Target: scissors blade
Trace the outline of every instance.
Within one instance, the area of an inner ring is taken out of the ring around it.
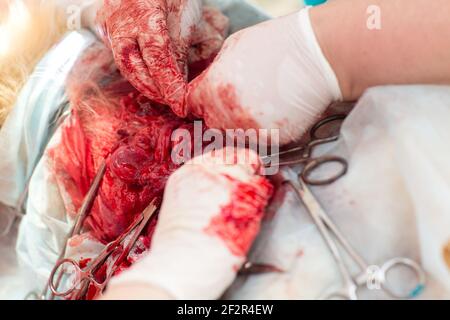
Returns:
[[[89,213],[92,206],[99,190],[101,182],[106,171],[106,159],[103,159],[101,163],[91,186],[83,200],[83,202],[79,210],[74,224],[72,228],[67,236],[65,240],[66,245],[65,245],[60,254],[57,261],[60,261],[65,256],[67,247],[67,243],[69,239],[80,232],[86,218]],[[48,281],[47,284],[43,290],[42,296],[47,296],[48,291],[49,287]],[[57,289],[61,280],[62,274],[59,274],[59,278],[56,283],[57,283],[56,289]],[[54,297],[53,293],[50,297],[51,301]]]
[[[149,220],[157,208],[154,204],[156,203],[156,198],[152,202],[134,221],[120,236],[113,241],[106,245],[105,249],[93,260],[88,264],[87,268],[93,273],[102,265],[103,265],[105,261],[121,244],[131,234],[132,236],[129,243],[135,243],[138,237],[142,232],[143,229],[147,224]]]
[[[132,249],[133,248],[142,232],[147,225],[149,221],[153,216],[157,209],[156,203],[158,199],[154,198],[156,199],[153,199],[149,206],[143,211],[142,215],[142,219],[138,226],[137,227],[132,234],[124,250],[120,256],[116,261],[115,263],[120,263],[123,258],[127,256]]]
[[[71,232],[70,237],[80,232],[83,226],[85,219],[89,213],[92,206],[97,195],[102,180],[106,170],[106,161],[107,160],[103,159],[100,165],[96,175],[87,194],[86,195],[80,208],[78,213],[76,222],[72,231]]]
[[[320,218],[324,225],[333,233],[336,238],[341,244],[343,248],[348,254],[358,265],[365,272],[369,267],[365,260],[357,253],[340,231],[339,229],[326,213],[322,207],[318,202],[316,198],[303,180],[299,179],[301,187],[300,191],[304,196],[300,196],[308,210],[313,214]]]
[[[87,268],[91,275],[91,279],[95,279],[95,273],[98,268],[103,265],[108,258],[121,244],[124,241],[131,235],[130,239],[123,251],[119,254],[117,258],[112,261],[112,268],[107,274],[104,280],[100,283],[93,281],[100,291],[102,291],[125,257],[127,257],[146,225],[157,209],[156,204],[157,199],[155,198],[150,204],[120,236],[115,240],[107,245],[100,255],[93,260],[88,266]],[[78,300],[84,297],[92,281],[81,281],[81,286],[72,297],[73,300]]]
[[[359,267],[364,273],[368,271],[369,267],[368,263],[359,255],[353,247],[343,235],[339,229],[336,225],[324,211],[320,212],[322,220],[335,236],[337,240],[341,243],[342,247],[353,260],[357,263]]]
[[[344,261],[339,251],[336,242],[332,238],[326,225],[321,217],[326,215],[325,211],[310,190],[306,184],[302,179],[298,179],[300,187],[296,187],[291,181],[291,184],[294,188],[302,201],[317,227],[324,240],[326,244],[330,250],[334,259],[337,264],[344,282],[347,286],[353,286],[354,282],[352,277],[344,262]]]
[[[306,183],[304,183],[302,179],[299,179],[300,184],[300,188],[296,189],[301,199],[310,213],[312,215],[317,219],[318,219],[322,220],[325,215],[326,217],[326,214],[324,210],[310,190],[307,186]]]
[[[157,204],[157,200],[155,197],[149,205],[142,213],[142,217],[137,221],[141,221],[128,231],[124,233],[124,238],[119,242],[121,242],[131,234],[131,237],[123,250],[120,254],[117,259],[112,262],[112,266],[113,266],[106,276],[104,283],[106,285],[124,259],[126,258],[133,248],[137,241],[137,240],[142,233],[144,229],[157,210],[156,202]]]
[[[267,264],[258,263],[246,262],[239,271],[239,275],[249,275],[256,274],[277,273],[281,273],[284,271],[279,268],[273,265]]]

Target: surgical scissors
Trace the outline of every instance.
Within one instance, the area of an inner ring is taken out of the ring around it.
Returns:
[[[106,160],[104,159],[101,163],[92,183],[89,190],[84,198],[81,206],[78,212],[77,217],[72,227],[65,240],[66,247],[64,246],[58,258],[58,262],[64,257],[66,253],[67,243],[71,237],[78,234],[82,228],[83,224],[91,209],[96,197],[102,181],[104,175],[106,171]],[[32,293],[27,296],[37,296],[43,298],[47,297],[48,290],[50,281],[48,281],[47,284],[41,294]],[[61,272],[57,282],[56,288],[58,286],[61,279]],[[52,295],[51,299],[54,297]]]
[[[314,147],[339,140],[339,134],[326,138],[318,138],[319,129],[331,122],[344,120],[346,115],[334,115],[320,121],[310,130],[310,141],[304,146],[297,147],[277,154],[277,156],[301,153],[299,159],[281,161],[277,164],[281,166],[292,165],[304,165],[296,180],[288,180],[284,182],[292,187],[304,204],[331,252],[343,280],[343,289],[324,295],[324,299],[339,298],[354,300],[358,298],[357,289],[365,284],[369,285],[373,282],[391,296],[400,299],[414,298],[421,293],[425,286],[426,277],[424,271],[419,264],[409,258],[399,257],[389,260],[375,270],[357,253],[326,213],[307,185],[319,186],[328,185],[336,181],[348,172],[348,163],[344,158],[332,156],[313,157]],[[417,282],[413,289],[405,293],[395,292],[388,284],[387,274],[395,268],[403,266],[413,271],[417,278]],[[320,166],[327,163],[338,163],[342,167],[334,174],[327,178],[310,179],[310,174]],[[357,264],[361,271],[356,277],[352,276],[341,255],[336,242],[332,239],[332,233],[352,260]]]
[[[327,294],[322,298],[326,299],[339,298],[351,300],[357,300],[357,289],[366,284],[368,287],[372,281],[393,298],[402,299],[410,299],[418,296],[424,290],[426,278],[425,273],[418,263],[409,258],[397,257],[387,261],[379,268],[375,268],[375,273],[372,273],[373,268],[359,255],[328,216],[323,209],[305,182],[299,176],[299,182],[300,186],[296,186],[289,182],[301,199],[319,230],[332,254],[334,259],[338,266],[343,282],[343,288]],[[418,281],[414,287],[409,291],[405,293],[399,293],[394,291],[388,284],[387,274],[396,267],[405,267],[413,271]],[[333,240],[329,231],[333,234],[343,248],[358,266],[361,272],[356,277],[352,276],[341,255],[335,241]]]
[[[314,149],[318,146],[337,141],[339,138],[339,134],[336,134],[329,137],[323,138],[318,137],[319,130],[330,123],[344,120],[346,116],[342,114],[337,114],[323,119],[316,123],[310,130],[310,140],[304,145],[292,148],[291,149],[267,156],[261,157],[262,160],[265,165],[278,166],[285,166],[304,165],[303,169],[301,173],[301,177],[307,184],[319,186],[330,184],[339,179],[347,173],[348,167],[348,163],[344,158],[333,156],[314,157],[313,154]],[[311,178],[311,173],[319,167],[329,163],[336,163],[340,164],[341,169],[334,175],[326,179],[315,179]],[[292,160],[282,160],[272,164],[271,161],[274,157],[288,156],[295,154],[296,158]]]
[[[70,259],[63,259],[58,262],[53,269],[50,275],[49,284],[50,289],[55,296],[63,297],[67,297],[74,293],[79,287],[80,289],[76,296],[83,296],[85,290],[92,284],[101,292],[104,290],[110,279],[119,266],[123,259],[129,254],[143,230],[157,209],[156,204],[156,198],[151,203],[133,223],[115,240],[108,244],[105,248],[96,258],[92,260],[84,270],[77,261]],[[59,280],[56,276],[59,272],[57,271],[66,272],[71,269],[74,269],[75,280],[67,279],[68,284],[68,288],[63,290],[58,290]],[[98,281],[95,274],[108,258],[114,255],[116,252],[119,256],[112,261],[112,268],[108,269],[104,280]],[[127,243],[124,247],[123,251],[119,251],[123,247],[123,243]]]
[[[254,263],[250,261],[246,261],[238,272],[239,275],[253,275],[271,273],[282,273],[285,272],[281,269],[275,266],[269,264],[259,263]]]

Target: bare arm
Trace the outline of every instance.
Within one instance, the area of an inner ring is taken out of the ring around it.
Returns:
[[[345,100],[356,100],[367,87],[386,84],[450,84],[450,0],[338,0],[312,9],[311,18],[317,36],[325,54],[337,75]],[[380,29],[369,29],[366,24],[370,16],[367,11],[372,4],[380,7]]]

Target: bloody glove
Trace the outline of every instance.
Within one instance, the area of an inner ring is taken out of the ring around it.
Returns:
[[[188,105],[192,113],[205,119],[207,127],[221,129],[260,129],[280,129],[280,144],[285,144],[299,139],[332,102],[342,99],[341,91],[335,74],[324,55],[314,33],[307,8],[300,12],[266,22],[243,30],[229,37],[218,56],[207,71],[189,84]]]
[[[259,231],[261,222],[272,191],[272,186],[265,178],[260,176],[261,163],[257,154],[250,150],[227,148],[225,153],[208,154],[202,158],[195,158],[187,163],[170,177],[165,190],[164,199],[149,254],[129,269],[112,280],[110,290],[137,285],[144,285],[162,290],[175,299],[218,299],[233,281],[238,271],[246,260],[246,256]]]
[[[187,82],[187,66],[188,56],[193,34],[202,17],[202,0],[105,0],[103,7],[99,10],[97,18],[100,25],[100,32],[113,51],[114,57],[119,69],[125,78],[142,93],[152,100],[159,103],[169,105],[178,116],[186,116],[184,108]]]

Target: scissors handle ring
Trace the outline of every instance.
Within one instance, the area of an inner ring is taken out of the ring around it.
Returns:
[[[62,259],[56,264],[51,273],[49,278],[49,282],[48,284],[51,291],[55,296],[64,297],[69,295],[75,290],[77,285],[82,281],[80,274],[82,271],[78,263],[75,261],[71,259]],[[76,271],[77,278],[75,282],[73,283],[69,289],[63,292],[58,291],[58,286],[60,285],[55,283],[55,279],[57,274],[57,272],[62,266],[66,265],[68,264],[74,267]]]
[[[388,261],[382,266],[381,271],[381,285],[384,291],[393,297],[399,299],[411,299],[416,297],[424,290],[426,283],[426,275],[424,270],[418,263],[413,260],[408,258],[398,257]],[[401,266],[406,267],[414,272],[417,278],[417,283],[415,287],[407,293],[403,294],[395,292],[390,288],[386,285],[388,281],[387,280],[387,274],[395,268]]]
[[[324,139],[318,137],[318,131],[323,127],[328,124],[332,122],[341,120],[345,120],[347,116],[343,114],[336,114],[338,115],[333,115],[323,119],[318,122],[311,128],[310,132],[310,136],[311,140],[322,140]],[[330,142],[338,140],[339,136],[339,134],[338,134],[328,138],[325,138]]]
[[[319,186],[328,185],[336,181],[342,177],[347,173],[348,169],[348,162],[344,158],[333,156],[322,156],[324,157],[315,158],[311,159],[305,166],[301,173],[300,172],[300,177],[306,184],[310,185]],[[341,166],[340,170],[333,175],[325,179],[314,179],[310,178],[311,173],[316,169],[322,165],[328,163],[339,163]]]

